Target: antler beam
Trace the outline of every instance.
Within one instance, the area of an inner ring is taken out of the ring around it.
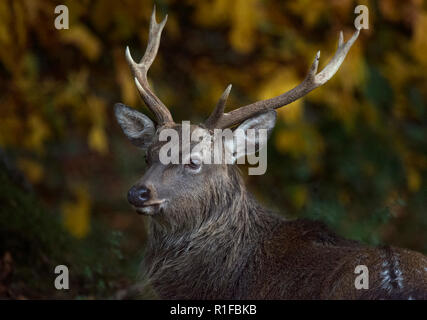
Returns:
[[[149,35],[147,47],[143,57],[138,64],[133,59],[130,53],[129,47],[126,47],[126,53],[125,53],[127,61],[133,73],[136,86],[143,100],[147,106],[154,114],[159,125],[173,121],[172,115],[168,109],[152,91],[147,80],[147,73],[155,58],[156,57],[160,42],[161,34],[167,20],[167,16],[158,24],[156,21],[156,11],[154,7],[150,22]]]
[[[208,128],[226,128],[238,124],[256,114],[272,109],[276,109],[289,104],[304,96],[316,88],[326,83],[338,70],[345,58],[349,50],[358,37],[360,30],[359,28],[348,41],[344,43],[342,31],[340,32],[338,46],[335,54],[323,70],[317,73],[318,66],[320,55],[320,51],[318,51],[306,77],[299,85],[287,92],[273,98],[256,102],[239,108],[234,110],[229,113],[223,113],[224,109],[225,103],[231,88],[230,84],[223,94],[214,111],[205,123]]]

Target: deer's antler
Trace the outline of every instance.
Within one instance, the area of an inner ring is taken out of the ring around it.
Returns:
[[[344,43],[342,31],[340,32],[338,46],[335,54],[328,64],[318,74],[317,72],[320,55],[320,51],[318,51],[307,75],[303,82],[291,90],[273,98],[256,102],[239,108],[234,110],[229,113],[224,113],[224,107],[232,85],[229,85],[221,97],[216,107],[210,116],[205,122],[205,126],[209,128],[226,128],[238,124],[254,115],[271,109],[275,109],[287,105],[304,96],[314,89],[326,83],[337,71],[344,60],[349,50],[359,35],[360,29],[358,29],[348,41]]]
[[[152,91],[147,80],[147,73],[156,56],[160,42],[161,34],[167,20],[167,16],[158,24],[156,21],[156,11],[154,6],[150,22],[149,37],[147,47],[143,57],[138,64],[135,62],[130,54],[129,47],[126,48],[126,59],[133,73],[135,82],[139,92],[146,105],[154,114],[159,125],[173,121],[170,111]]]

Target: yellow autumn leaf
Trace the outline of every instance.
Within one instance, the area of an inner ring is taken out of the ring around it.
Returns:
[[[346,63],[343,63],[337,73],[334,77],[336,76],[335,83],[339,83],[342,88],[347,92],[350,92],[356,88],[361,86],[365,81],[366,74],[365,73],[366,68],[365,66],[365,62],[363,58],[363,53],[361,47],[359,43],[355,43],[349,52],[346,57]],[[347,33],[343,36],[347,39],[351,38],[351,33]],[[334,45],[334,51],[336,46]]]
[[[121,94],[124,103],[130,105],[135,105],[138,99],[137,90],[135,90],[135,85],[132,74],[125,59],[122,48],[116,48],[113,53],[114,53],[114,62],[116,74],[116,80],[120,86]]]
[[[88,144],[91,149],[100,153],[100,154],[104,154],[108,152],[108,141],[107,136],[105,132],[105,122],[106,116],[105,112],[106,108],[106,102],[101,98],[94,95],[90,95],[87,99],[88,111],[88,115],[92,121],[92,126],[88,134]]]
[[[405,84],[416,71],[410,63],[404,58],[396,52],[388,52],[386,55],[385,62],[387,66],[385,69],[385,74],[387,79],[396,90],[397,91]]]
[[[402,1],[396,0],[383,0],[378,2],[379,8],[382,15],[387,19],[393,21],[398,21],[401,17],[401,9],[397,4]]]
[[[105,124],[106,114],[105,114],[107,103],[101,98],[95,95],[91,95],[87,97],[88,114],[92,121],[92,125],[97,125],[103,127]]]
[[[77,238],[81,238],[85,237],[88,233],[90,229],[90,216],[91,204],[89,196],[86,187],[81,187],[75,189],[74,193],[75,201],[71,202],[67,202],[62,205],[62,210],[63,222],[65,227],[71,234]]]
[[[427,13],[423,12],[425,13],[420,14],[417,21],[413,35],[412,42],[412,49],[411,51],[415,58],[422,64],[427,65],[427,54],[426,56],[427,48],[427,32],[426,34],[427,26]]]
[[[12,9],[8,4],[6,1],[0,1],[0,43],[2,46],[7,45],[9,45],[11,41],[13,41],[12,37],[13,37],[9,29],[9,26],[11,22],[12,18]]]
[[[416,169],[412,168],[409,168],[407,171],[407,182],[409,190],[414,191],[414,192],[419,190],[420,187],[422,182],[422,179],[419,173]]]
[[[292,201],[294,205],[297,209],[301,209],[305,204],[307,200],[308,196],[308,194],[306,188],[302,186],[295,186],[292,191]]]
[[[26,176],[32,184],[36,184],[40,182],[42,179],[44,175],[44,170],[41,164],[35,161],[28,159],[19,159],[17,163],[20,170],[22,170]]]
[[[302,0],[297,1],[290,1],[286,3],[290,11],[295,14],[302,17],[303,22],[306,27],[312,27],[319,19],[322,15],[328,8],[328,6],[324,2],[320,1]]]
[[[101,126],[97,125],[95,125],[90,129],[88,137],[88,144],[91,149],[100,153],[101,154],[106,154],[108,151],[108,146],[107,137],[105,132]]]
[[[289,68],[278,68],[273,72],[276,72],[272,75],[268,75],[269,79],[263,82],[263,84],[260,88],[257,95],[258,100],[262,100],[269,99],[282,94],[287,91],[297,86],[302,80],[298,78],[293,69]],[[279,118],[288,123],[294,123],[300,121],[302,117],[303,105],[303,99],[300,99],[287,106],[277,110]]]
[[[45,141],[50,135],[50,130],[47,123],[38,115],[31,115],[27,121],[28,131],[28,135],[25,141],[27,146],[32,149],[41,152],[43,151],[43,145]]]
[[[258,15],[257,11],[259,10],[257,0],[234,0],[234,8],[231,13],[231,30],[229,36],[230,42],[234,49],[242,53],[246,53],[250,52],[253,48],[254,44],[255,35],[254,35],[257,22]]]
[[[198,24],[206,26],[210,26],[218,24],[223,21],[227,20],[231,12],[230,8],[231,4],[229,0],[216,0],[210,1],[188,0],[196,6],[195,15],[194,17]]]
[[[321,136],[313,129],[305,125],[299,125],[294,128],[290,129],[282,129],[276,134],[275,143],[278,150],[284,153],[288,153],[295,157],[306,156],[310,158],[315,159],[322,152],[324,148],[324,144]]]
[[[23,9],[23,5],[21,2],[17,1],[12,1],[13,5],[14,19],[13,24],[16,31],[16,36],[15,40],[17,44],[21,47],[24,47],[26,43],[27,38],[26,25],[26,16],[25,18],[26,13]]]
[[[358,105],[360,112],[361,120],[362,118],[366,125],[374,128],[377,126],[378,122],[378,111],[372,104],[368,102],[365,102]]]
[[[0,130],[0,145],[4,147],[11,146],[21,146],[22,142],[22,139],[20,139],[20,135],[24,130],[24,125],[21,120],[17,115],[12,113],[2,117],[1,121]]]
[[[298,156],[304,153],[304,142],[300,135],[294,130],[280,130],[277,134],[275,140],[275,144],[278,149],[282,152],[291,154],[295,156]]]
[[[66,43],[72,44],[78,47],[85,55],[89,60],[94,60],[98,58],[101,50],[101,43],[98,39],[88,28],[80,24],[78,24],[67,30],[61,31],[60,35],[61,35],[63,41]]]

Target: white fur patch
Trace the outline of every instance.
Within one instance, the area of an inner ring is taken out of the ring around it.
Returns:
[[[391,289],[390,281],[391,283],[390,271],[391,270],[387,269],[381,272],[380,273],[380,274],[382,278],[381,285],[384,289],[389,290]],[[383,265],[384,267],[384,262]],[[386,265],[388,265],[387,263]]]
[[[397,286],[401,289],[403,288],[404,284],[404,279],[402,270],[400,268],[399,260],[399,256],[396,254],[392,256],[393,264],[391,267],[390,264],[387,260],[383,260],[382,267],[385,269],[380,272],[381,279],[382,278],[381,282],[381,286],[385,289],[389,291],[393,289],[393,287],[391,284],[392,280],[395,280],[397,282]],[[395,279],[391,279],[391,268],[395,269],[394,270],[395,275]],[[385,259],[384,255],[383,258]]]

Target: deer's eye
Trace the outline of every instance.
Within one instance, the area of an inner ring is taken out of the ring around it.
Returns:
[[[185,168],[189,170],[194,172],[198,172],[200,170],[202,162],[201,161],[201,160],[196,158],[196,159],[191,158],[190,161],[190,163],[185,165]]]

